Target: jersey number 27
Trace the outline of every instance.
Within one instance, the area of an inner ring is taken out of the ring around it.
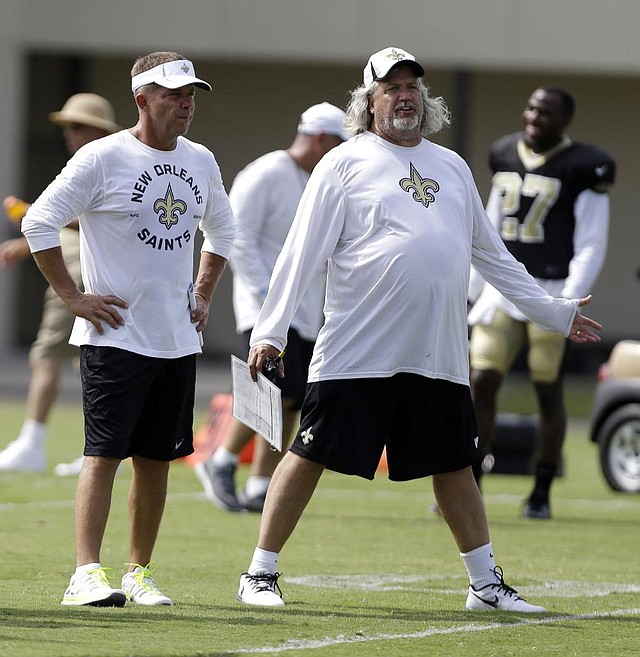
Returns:
[[[502,207],[504,215],[500,232],[502,238],[506,241],[518,241],[530,243],[544,242],[544,223],[549,211],[553,206],[559,194],[561,186],[560,180],[535,174],[527,173],[523,180],[517,172],[499,172],[494,175],[492,183],[499,190],[502,201]],[[521,204],[521,197],[528,197],[533,199],[529,209],[521,222],[517,215]]]

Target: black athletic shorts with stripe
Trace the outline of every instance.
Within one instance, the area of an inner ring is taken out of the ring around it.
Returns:
[[[117,348],[85,345],[81,347],[80,367],[85,427],[85,441],[84,456],[104,456],[122,459],[135,455],[162,461],[170,461],[193,453],[193,413],[195,394],[196,354],[173,359],[149,357]]]
[[[400,373],[391,377],[379,378],[329,380],[309,383],[301,414],[300,428],[290,449],[296,454],[321,464],[333,471],[373,479],[385,446],[389,480],[404,481],[457,470],[480,462],[475,415],[468,386],[408,373]]]

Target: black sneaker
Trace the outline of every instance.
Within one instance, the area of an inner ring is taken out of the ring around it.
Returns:
[[[551,519],[550,506],[548,501],[535,502],[530,499],[525,502],[522,514],[523,518],[532,519],[548,520]]]
[[[204,488],[206,497],[214,504],[222,509],[234,512],[241,512],[246,510],[237,498],[235,486],[235,479],[236,465],[232,464],[222,465],[216,465],[211,462],[211,458],[206,460],[196,463],[194,470]]]
[[[282,598],[282,593],[277,583],[281,573],[272,574],[262,573],[251,575],[248,572],[241,575],[239,588],[236,599],[246,604],[261,606],[283,606],[284,602]]]
[[[467,600],[465,606],[465,610],[476,611],[502,611],[532,613],[542,613],[546,611],[544,607],[533,605],[528,602],[518,595],[517,591],[504,582],[502,569],[497,565],[493,571],[500,581],[476,589],[470,584]]]

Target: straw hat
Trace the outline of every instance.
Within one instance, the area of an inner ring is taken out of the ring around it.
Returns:
[[[74,123],[99,128],[114,133],[122,128],[115,123],[115,117],[112,105],[104,98],[94,93],[80,93],[72,96],[67,100],[60,111],[50,113],[49,118],[53,124],[64,126]]]

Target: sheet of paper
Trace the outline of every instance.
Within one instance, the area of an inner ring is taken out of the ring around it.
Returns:
[[[270,445],[278,451],[282,451],[282,433],[283,427],[281,393],[279,388],[262,374],[258,373],[258,383],[252,381],[247,363],[232,355],[231,359],[233,390],[233,403],[232,412],[233,416],[265,438]]]

